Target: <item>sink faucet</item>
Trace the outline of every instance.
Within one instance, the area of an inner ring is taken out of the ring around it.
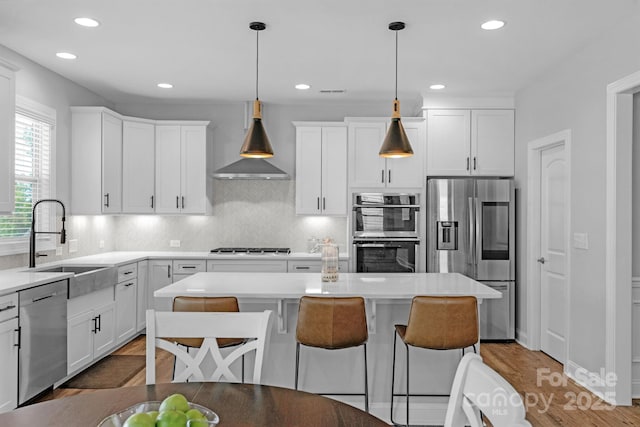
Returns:
[[[60,200],[54,199],[42,199],[33,204],[32,214],[32,218],[29,247],[29,268],[34,268],[36,255],[35,249],[36,239],[36,234],[60,234],[60,243],[63,244],[66,242],[65,217],[65,206]],[[52,232],[36,231],[36,208],[39,204],[44,202],[57,203],[62,207],[62,229],[58,232]]]

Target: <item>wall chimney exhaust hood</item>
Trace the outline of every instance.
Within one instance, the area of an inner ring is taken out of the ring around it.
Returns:
[[[257,158],[243,158],[239,160],[215,171],[212,175],[213,178],[220,179],[277,179],[284,180],[289,179],[289,175],[285,172],[263,159]]]

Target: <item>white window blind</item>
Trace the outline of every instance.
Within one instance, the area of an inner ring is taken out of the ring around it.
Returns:
[[[33,203],[41,199],[50,197],[51,171],[51,149],[53,129],[55,119],[36,110],[16,105],[15,134],[15,205],[13,215],[0,216],[0,244],[28,240],[30,228]],[[48,231],[51,221],[45,220],[51,216],[50,207],[42,204],[38,209],[38,217],[44,219],[37,224],[40,231]]]

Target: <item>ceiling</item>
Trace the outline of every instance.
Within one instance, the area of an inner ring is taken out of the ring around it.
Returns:
[[[600,36],[638,8],[637,0],[213,0],[0,0],[0,43],[30,59],[70,79],[115,103],[142,102],[203,102],[212,103],[249,100],[255,97],[256,61],[256,33],[248,28],[250,21],[262,21],[268,26],[260,35],[259,98],[266,102],[292,103],[325,100],[363,101],[393,99],[395,35],[387,28],[391,21],[404,21],[407,27],[398,33],[399,47],[398,80],[399,98],[435,94],[428,85],[441,82],[447,86],[438,95],[465,96],[509,96],[566,57]],[[506,26],[496,31],[483,31],[479,25],[489,19],[506,20]],[[73,18],[91,16],[102,24],[96,28],[86,28],[75,25]],[[61,60],[54,55],[62,50],[77,54],[76,60]],[[309,83],[312,89],[300,92],[293,87],[297,83]],[[160,89],[155,85],[161,82],[173,83],[173,89]],[[343,93],[321,94],[320,90],[347,90]]]

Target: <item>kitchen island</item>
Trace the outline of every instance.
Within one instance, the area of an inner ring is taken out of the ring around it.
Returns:
[[[170,299],[177,296],[237,296],[241,311],[273,310],[277,326],[272,329],[263,375],[263,383],[293,388],[295,353],[295,332],[298,299],[305,295],[346,296],[362,296],[366,300],[369,331],[368,350],[368,361],[370,388],[370,411],[377,416],[389,421],[390,390],[394,324],[406,324],[412,297],[418,295],[473,295],[479,300],[501,298],[501,293],[458,273],[421,273],[403,274],[341,273],[337,282],[322,282],[320,273],[220,273],[206,272],[193,275],[154,292],[156,298]],[[301,355],[300,388],[305,391],[318,392],[334,391],[358,393],[362,388],[363,361],[360,348],[337,351],[303,348]],[[448,394],[460,356],[460,351],[433,351],[421,349],[411,349],[412,361],[412,393],[435,394]],[[412,398],[412,419],[423,424],[443,424],[447,398]],[[396,390],[404,390],[404,366],[401,361],[397,368]],[[341,400],[363,408],[362,398],[339,396]],[[396,421],[402,420],[403,404],[396,401]],[[404,360],[404,347],[399,345],[397,355],[400,361]]]

